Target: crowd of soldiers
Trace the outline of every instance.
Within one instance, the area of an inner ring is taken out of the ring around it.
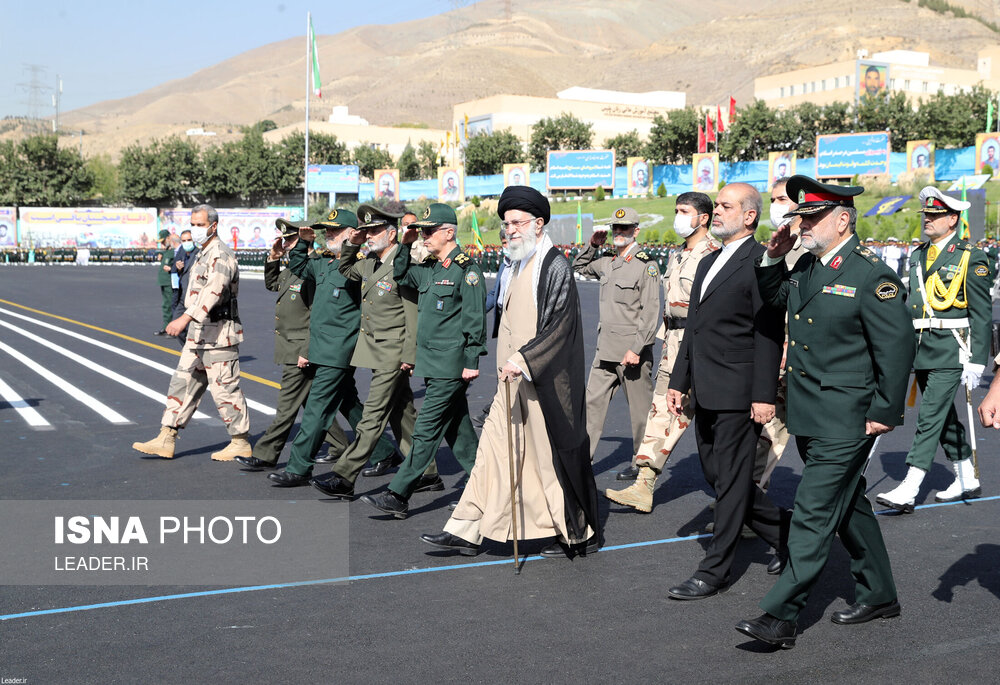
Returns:
[[[727,586],[737,540],[747,527],[774,548],[766,571],[779,579],[762,603],[765,615],[737,624],[739,632],[780,647],[795,645],[798,616],[828,557],[836,532],[852,557],[857,601],[831,616],[836,624],[853,624],[901,614],[887,552],[865,491],[864,468],[881,435],[902,424],[910,373],[923,398],[904,482],[876,498],[881,505],[910,514],[939,442],[956,475],[952,484],[934,497],[941,503],[977,498],[982,492],[970,440],[953,402],[960,385],[977,388],[989,359],[995,258],[958,237],[964,203],[927,186],[919,195],[926,241],[909,248],[886,241],[879,254],[857,238],[854,199],[864,188],[830,185],[798,175],[773,185],[769,213],[774,233],[765,246],[752,238],[763,217],[763,198],[749,184],[729,184],[713,199],[697,191],[678,195],[673,228],[684,244],[655,252],[638,244],[639,215],[626,206],[572,254],[546,236],[549,202],[531,187],[510,187],[499,197],[502,248],[486,248],[482,261],[497,277],[489,293],[479,264],[458,246],[455,209],[435,202],[421,216],[361,204],[357,213],[337,208],[317,223],[276,221],[281,232],[265,263],[265,286],[276,293],[274,361],[283,368],[276,416],[264,435],[251,446],[246,401],[239,385],[239,272],[233,252],[217,237],[218,213],[206,204],[192,209],[191,233],[198,246],[181,307],[163,329],[185,340],[157,437],[132,445],[139,452],[172,459],[178,435],[209,388],[232,440],[211,458],[267,473],[271,486],[313,486],[327,498],[354,499],[358,478],[394,474],[387,489],[360,498],[395,519],[407,518],[414,494],[445,489],[435,461],[444,440],[469,478],[442,533],[420,536],[429,545],[467,555],[478,554],[483,540],[553,539],[544,557],[587,556],[603,544],[592,465],[612,397],[622,388],[630,410],[632,459],[616,476],[624,485],[603,493],[611,501],[636,511],[651,512],[655,485],[681,435],[692,425],[705,477],[715,494],[712,540],[694,575],[667,591],[679,601],[712,597]],[[472,425],[466,395],[488,345],[487,312],[492,310],[498,369],[495,398]],[[792,434],[805,465],[792,511],[780,510],[767,497],[768,484]],[[586,372],[577,277],[600,281],[598,343]],[[1000,426],[1000,385],[994,384],[979,410],[983,425]],[[275,468],[301,408],[301,420],[284,470]],[[372,371],[368,395],[362,403],[354,380],[357,368]],[[414,406],[410,377],[424,378],[425,394],[419,413]],[[655,378],[653,358],[656,339],[663,340]],[[350,440],[338,425],[339,412],[354,432]],[[316,464],[332,464],[331,473],[315,475]]]

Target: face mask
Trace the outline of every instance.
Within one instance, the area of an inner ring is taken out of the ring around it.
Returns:
[[[505,258],[510,259],[511,256],[509,247],[505,246],[503,247],[502,248],[502,253]]]
[[[682,214],[676,214],[674,220],[673,229],[678,236],[682,238],[686,238],[693,234],[696,229],[691,224],[691,219],[689,216]]]
[[[195,246],[193,241],[183,241],[182,246],[185,251],[189,252],[193,250]]]
[[[771,203],[769,210],[770,216],[770,222],[776,230],[791,219],[784,219],[784,215],[791,209],[789,205],[781,203]]]
[[[191,229],[192,237],[193,241],[198,244],[203,244],[207,239],[207,227],[191,226],[190,231]]]

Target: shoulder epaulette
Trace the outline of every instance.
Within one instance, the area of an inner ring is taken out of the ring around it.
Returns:
[[[867,260],[869,260],[873,263],[877,263],[881,260],[874,252],[868,248],[862,245],[857,245],[854,250],[856,252],[860,255]]]
[[[422,263],[424,264],[428,264],[437,261],[437,257],[433,255],[428,255],[423,259]]]
[[[457,264],[464,269],[468,267],[472,262],[471,258],[464,252],[461,252],[455,256],[453,262]]]
[[[956,241],[956,243],[958,249],[966,250],[970,250],[974,247],[966,241],[960,239]]]
[[[356,259],[360,260],[364,259],[368,257],[374,257],[376,256],[374,252],[370,252],[366,255],[362,253],[360,251],[356,253]]]
[[[334,259],[338,258],[337,254],[329,250],[324,248],[320,253],[323,258]]]
[[[653,259],[644,251],[640,251],[635,254],[635,258],[643,262],[648,262]]]

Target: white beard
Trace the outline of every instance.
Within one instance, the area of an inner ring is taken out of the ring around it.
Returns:
[[[510,257],[512,261],[519,261],[530,255],[537,245],[538,237],[533,230],[520,235],[520,240],[510,240],[509,245]]]

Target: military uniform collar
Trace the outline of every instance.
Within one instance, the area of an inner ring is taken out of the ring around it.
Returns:
[[[935,242],[928,241],[927,245],[933,245],[937,247],[940,251],[944,251],[945,248],[952,239],[958,237],[958,232],[957,228],[953,231],[946,237],[942,238]]]
[[[844,246],[853,240],[857,241],[856,234],[850,233],[847,238],[820,259],[823,266],[830,266],[832,262],[839,253],[843,251]]]
[[[454,261],[456,256],[462,252],[461,248],[457,245],[446,257],[445,259],[441,260],[441,265],[445,268],[449,268]]]

